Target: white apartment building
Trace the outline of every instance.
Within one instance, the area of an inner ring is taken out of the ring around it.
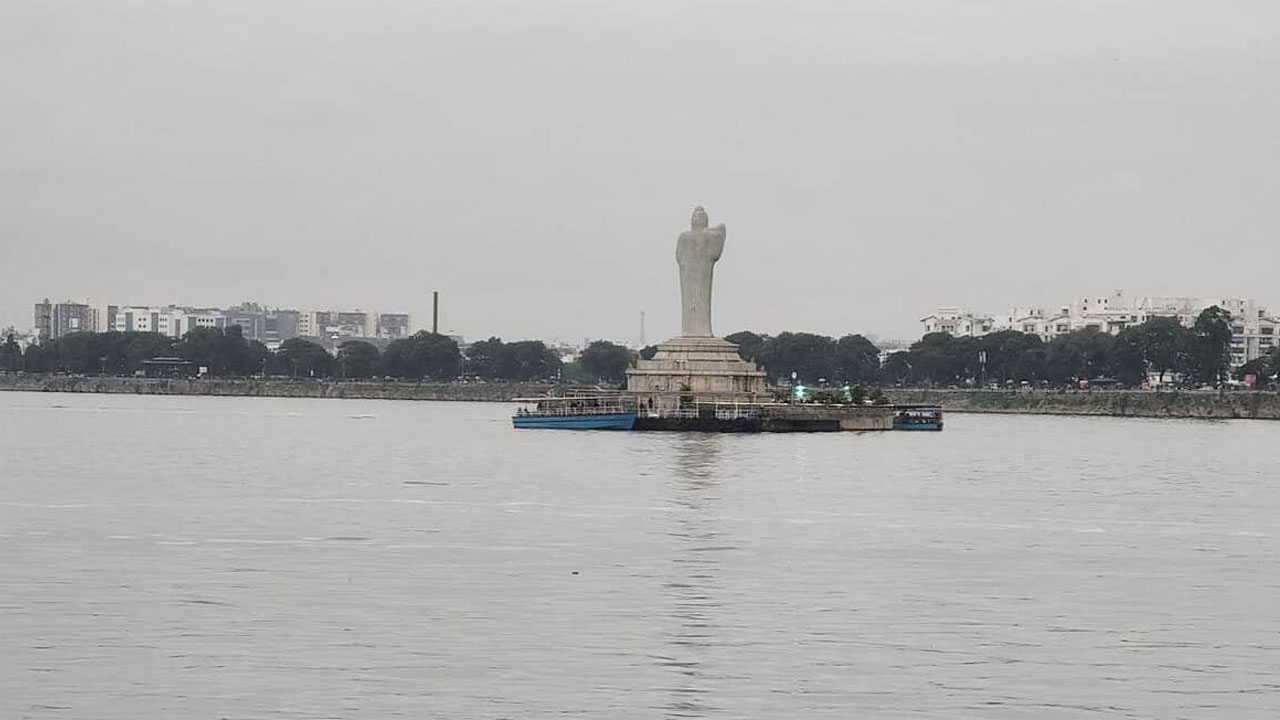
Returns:
[[[979,315],[958,307],[942,307],[932,314],[920,320],[924,326],[924,334],[945,333],[958,337],[977,337],[988,334],[994,330],[994,317],[987,315]]]
[[[921,320],[924,333],[945,332],[958,337],[978,337],[997,331],[1010,330],[1037,335],[1047,342],[1060,335],[1089,328],[1113,334],[1156,317],[1174,317],[1189,328],[1206,308],[1217,306],[1231,313],[1233,337],[1231,348],[1233,366],[1238,366],[1264,355],[1276,346],[1280,320],[1272,316],[1254,300],[1228,297],[1187,297],[1125,296],[1121,291],[1110,295],[1078,297],[1068,305],[1052,308],[1020,307],[995,318],[954,308],[943,308]]]
[[[228,324],[226,315],[222,310],[177,307],[173,306],[109,306],[107,310],[108,330],[120,332],[153,332],[173,338],[180,338],[185,334],[196,328],[225,328]]]

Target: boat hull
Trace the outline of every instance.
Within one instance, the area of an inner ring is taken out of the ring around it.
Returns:
[[[611,413],[607,414],[561,416],[517,415],[512,418],[513,426],[518,429],[596,430],[632,430],[636,420],[636,413]]]
[[[893,426],[893,430],[916,431],[941,431],[944,423],[940,422],[927,422],[907,423],[895,422]]]

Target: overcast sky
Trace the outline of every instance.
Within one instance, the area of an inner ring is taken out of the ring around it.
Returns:
[[[918,319],[941,304],[995,311],[1123,289],[1131,293],[1250,296],[1280,306],[1280,3],[1275,0],[629,0],[455,0],[5,0],[0,3],[0,325],[31,326],[31,304],[44,296],[119,303],[226,305],[248,299],[288,307],[405,310],[429,324],[431,290],[442,291],[444,328],[469,337],[638,340],[640,311],[647,311],[650,343],[679,332],[675,245],[696,203],[729,228],[726,251],[717,269],[713,324],[721,334],[744,328],[918,337]]]

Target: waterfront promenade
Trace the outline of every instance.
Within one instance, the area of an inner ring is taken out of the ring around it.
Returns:
[[[430,401],[508,402],[516,398],[543,395],[556,386],[545,383],[454,383],[383,381],[324,381],[273,379],[208,379],[202,380],[22,375],[0,374],[0,391],[255,397],[334,398]],[[948,412],[1216,419],[1232,418],[1280,420],[1280,394],[1273,392],[1241,391],[1224,392],[1198,391],[1005,391],[905,389],[885,391],[892,403],[936,403]],[[587,392],[592,388],[572,388]]]

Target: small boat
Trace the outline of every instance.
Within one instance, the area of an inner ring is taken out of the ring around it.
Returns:
[[[893,430],[930,431],[941,431],[943,427],[942,411],[940,405],[932,405],[921,404],[917,405],[894,405]]]
[[[513,427],[519,429],[609,430],[633,430],[637,416],[637,410],[634,404],[624,402],[620,396],[580,396],[517,399],[521,406],[512,419]]]

